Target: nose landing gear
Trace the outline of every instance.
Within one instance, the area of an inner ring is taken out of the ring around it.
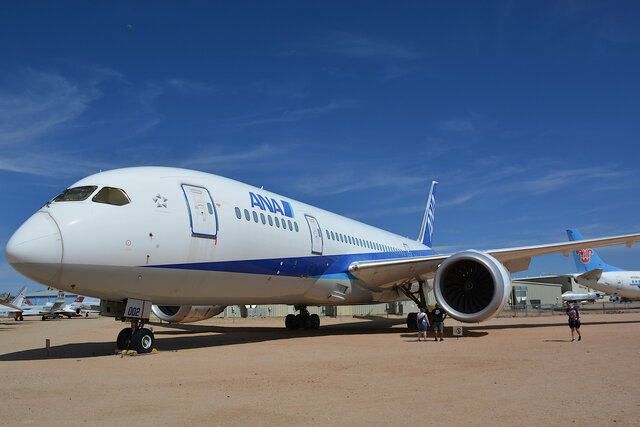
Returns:
[[[101,315],[104,316],[112,317],[123,322],[130,322],[131,327],[127,327],[121,330],[117,338],[116,342],[118,350],[135,350],[138,354],[154,352],[155,337],[152,331],[144,326],[149,320],[150,313],[152,302],[134,299],[129,299],[121,301],[115,301],[101,300]]]
[[[117,348],[120,350],[136,350],[139,354],[144,353],[148,353],[152,351],[154,347],[155,339],[153,332],[149,329],[144,327],[144,321],[140,319],[130,319],[132,326],[122,329],[118,335],[117,340]]]

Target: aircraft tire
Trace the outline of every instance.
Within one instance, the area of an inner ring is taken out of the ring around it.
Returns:
[[[312,317],[308,315],[301,317],[301,324],[305,330],[308,330],[312,328],[311,318]]]
[[[123,350],[128,348],[131,340],[132,334],[132,328],[128,327],[130,328],[126,328],[122,329],[118,335],[117,340],[117,347],[119,350]]]
[[[297,324],[296,316],[292,314],[288,314],[285,319],[285,327],[288,329],[292,329],[290,330],[296,329],[295,324]]]
[[[407,327],[411,330],[417,330],[417,313],[409,313],[407,316]]]
[[[146,328],[138,330],[134,332],[131,338],[131,345],[139,354],[152,352],[155,341],[154,335],[152,331]]]
[[[44,321],[46,320],[46,316],[44,315],[43,314],[41,320]]]
[[[317,314],[313,314],[309,316],[311,325],[311,329],[317,330],[318,328],[319,330],[320,323],[320,319],[318,315]]]

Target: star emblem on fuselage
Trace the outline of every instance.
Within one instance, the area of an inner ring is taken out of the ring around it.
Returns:
[[[160,208],[161,207],[167,208],[167,201],[169,200],[158,193],[157,195],[152,198],[152,200],[156,203],[156,207]]]

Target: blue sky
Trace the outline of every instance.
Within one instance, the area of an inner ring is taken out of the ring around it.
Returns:
[[[635,2],[556,1],[552,2],[319,2],[13,2],[2,3],[0,16],[0,243],[4,246],[15,229],[49,199],[80,178],[101,170],[140,165],[165,165],[197,169],[244,181],[406,236],[417,236],[430,180],[439,179],[434,246],[442,252],[548,243],[566,240],[565,228],[576,227],[588,238],[640,231],[640,177],[638,171],[640,123],[640,6]],[[605,260],[623,268],[640,270],[640,249],[622,246],[600,251]],[[572,260],[558,255],[535,258],[527,275],[576,271]],[[0,291],[35,285],[12,270],[3,257],[0,263]]]

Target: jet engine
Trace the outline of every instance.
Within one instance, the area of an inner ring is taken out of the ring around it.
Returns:
[[[467,250],[453,255],[445,260],[436,271],[434,282],[434,290],[436,298],[439,303],[450,316],[460,321],[469,323],[485,321],[497,315],[503,308],[509,298],[511,286],[510,275],[504,266],[492,256],[475,250]]]
[[[190,323],[208,319],[222,312],[226,306],[176,306],[153,305],[152,309],[155,315],[162,320],[172,323]]]

